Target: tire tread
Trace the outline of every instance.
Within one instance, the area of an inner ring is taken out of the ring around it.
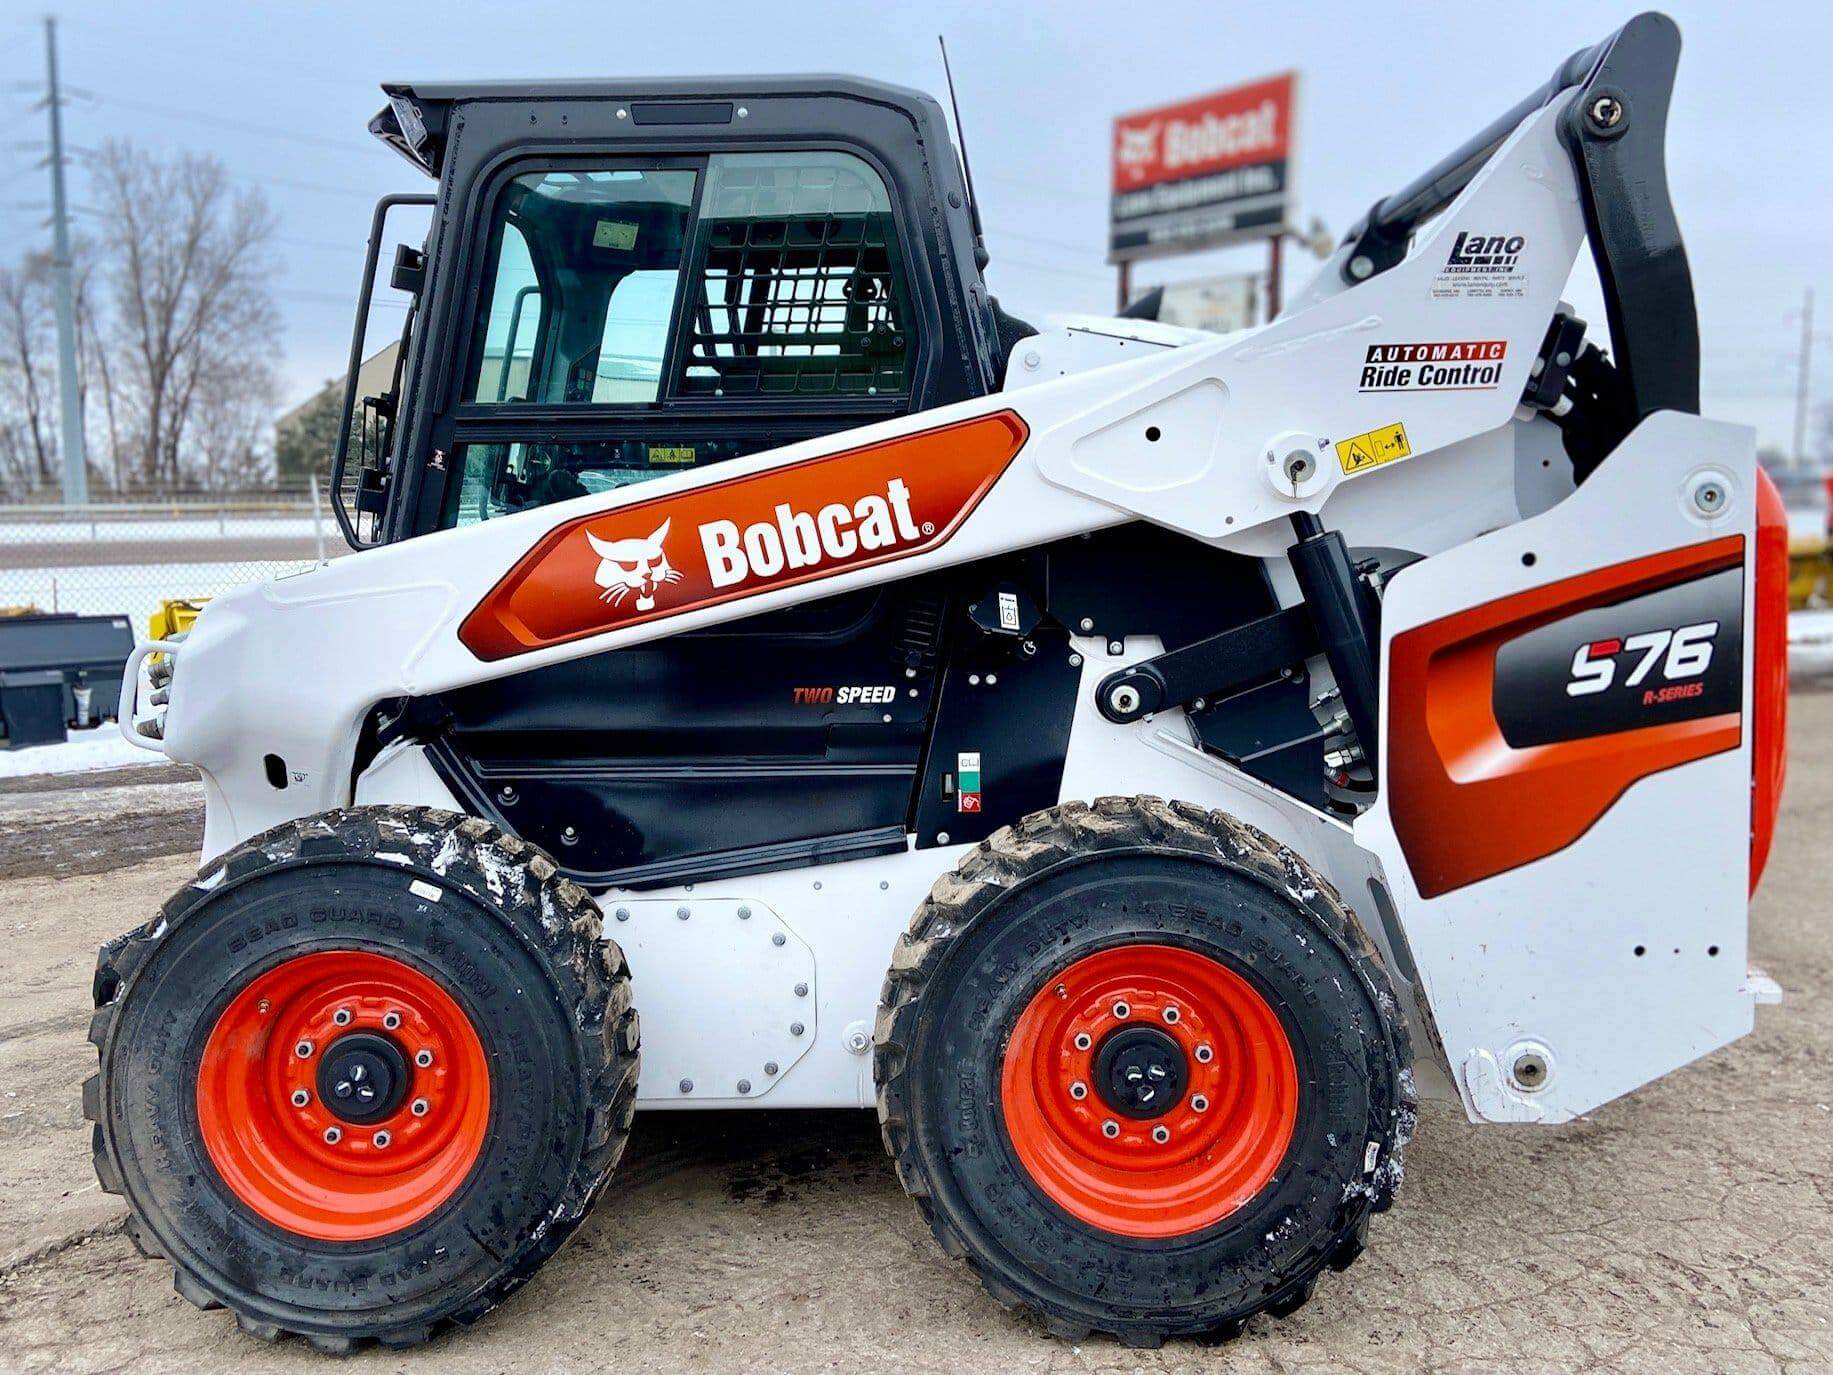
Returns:
[[[924,993],[950,947],[1005,891],[1058,865],[1105,851],[1179,852],[1199,855],[1290,897],[1343,952],[1368,985],[1400,1069],[1411,1069],[1410,1035],[1373,942],[1329,882],[1293,850],[1225,812],[1149,796],[1106,796],[1041,810],[995,832],[938,879],[898,942],[883,985],[875,1027],[874,1075],[881,1134],[900,1181],[945,1253],[969,1266],[995,1300],[1031,1309],[1051,1332],[1101,1332],[1129,1346],[1154,1346],[1172,1336],[1230,1340],[1256,1314],[1286,1317],[1309,1301],[1322,1268],[1345,1269],[1362,1253],[1370,1215],[1390,1207],[1417,1112],[1410,1073],[1401,1073],[1387,1152],[1365,1205],[1347,1210],[1340,1227],[1291,1273],[1270,1277],[1265,1297],[1249,1311],[1204,1327],[1186,1328],[1119,1319],[1089,1328],[1084,1315],[1059,1313],[1016,1291],[1008,1277],[993,1276],[964,1240],[970,1231],[950,1216],[944,1194],[930,1186],[922,1158],[915,1148],[905,1089]]]
[[[430,807],[374,806],[343,809],[290,822],[253,838],[205,868],[142,926],[104,944],[98,954],[90,1035],[103,1068],[83,1086],[83,1115],[94,1124],[92,1154],[98,1182],[110,1194],[125,1192],[107,1122],[109,1035],[119,1003],[158,944],[205,906],[211,893],[281,867],[403,852],[490,907],[524,914],[512,926],[539,950],[573,1018],[587,1083],[584,1143],[551,1223],[481,1292],[436,1321],[396,1325],[378,1323],[351,1330],[287,1328],[173,1259],[175,1287],[199,1308],[227,1307],[242,1331],[265,1341],[295,1335],[322,1353],[344,1355],[372,1343],[395,1349],[421,1344],[452,1326],[476,1322],[529,1278],[577,1228],[604,1189],[626,1145],[636,1103],[640,1034],[626,962],[615,942],[603,938],[597,905],[583,888],[558,876],[557,865],[544,853],[482,819]],[[128,1236],[143,1256],[165,1260],[166,1252],[129,1198]]]

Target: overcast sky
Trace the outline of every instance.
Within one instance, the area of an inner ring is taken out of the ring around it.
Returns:
[[[281,217],[282,374],[290,403],[342,370],[369,207],[377,196],[426,184],[364,132],[384,79],[845,71],[943,92],[934,34],[947,34],[992,251],[991,284],[1010,310],[1027,317],[1111,308],[1114,273],[1103,264],[1108,130],[1112,115],[1293,67],[1303,73],[1297,175],[1303,211],[1339,233],[1359,214],[1544,79],[1558,61],[1632,15],[1634,6],[1540,0],[1531,5],[1315,3],[1304,5],[1050,3],[882,5],[814,0],[771,5],[482,2],[283,5],[209,0],[99,0],[58,9],[64,82],[89,94],[68,108],[68,138],[79,147],[122,135],[159,150],[212,149],[238,178],[265,191]],[[1762,444],[1790,445],[1803,288],[1816,288],[1823,332],[1816,401],[1833,397],[1833,118],[1833,5],[1674,2],[1686,44],[1669,132],[1670,175],[1700,300],[1707,413],[1756,425]],[[29,108],[43,75],[42,32],[24,2],[0,17],[0,223],[6,253],[44,239],[42,155],[43,117]],[[1143,267],[1140,282],[1259,267],[1264,251],[1241,250]],[[72,200],[87,201],[79,172]]]

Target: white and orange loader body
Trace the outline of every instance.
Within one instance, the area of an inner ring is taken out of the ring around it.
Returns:
[[[353,804],[422,804],[464,810],[413,742],[401,741],[354,768],[364,714],[385,699],[423,696],[1140,519],[1264,563],[1283,602],[1300,598],[1285,557],[1295,516],[1313,515],[1357,546],[1409,553],[1381,590],[1378,758],[1374,803],[1350,820],[1299,803],[1198,747],[1178,704],[1118,722],[1101,709],[1098,685],[1163,648],[1151,637],[1072,636],[1081,681],[1060,797],[1143,793],[1223,810],[1256,826],[1321,870],[1363,924],[1402,997],[1425,1094],[1457,1099],[1474,1122],[1565,1122],[1744,1035],[1775,986],[1747,965],[1746,904],[1762,868],[1780,785],[1784,681],[1777,604],[1786,567],[1748,429],[1654,406],[1581,484],[1548,411],[1525,404],[1585,236],[1617,233],[1608,218],[1592,223],[1566,137],[1571,103],[1550,98],[1522,113],[1389,265],[1366,273],[1353,237],[1276,321],[1219,338],[1134,320],[1079,320],[1019,342],[1003,390],[989,396],[372,550],[215,600],[186,639],[140,646],[120,720],[128,738],[200,770],[207,795],[206,861],[281,822]],[[911,912],[966,848],[914,837],[904,854],[596,896],[629,960],[643,1023],[642,1107],[869,1106],[871,1025],[888,958]],[[1508,290],[1469,291],[1446,268],[1461,245],[1499,242]],[[762,933],[814,993],[800,1001],[753,978]],[[144,658],[173,656],[169,705],[149,714],[133,688]],[[745,910],[755,922],[681,920]]]

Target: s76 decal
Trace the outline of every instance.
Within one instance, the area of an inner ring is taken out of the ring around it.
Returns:
[[[1732,568],[1551,622],[1503,644],[1497,652],[1492,705],[1505,741],[1516,749],[1739,711],[1741,704],[1743,570]]]

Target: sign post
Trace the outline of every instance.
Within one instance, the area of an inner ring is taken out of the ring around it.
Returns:
[[[1298,76],[1292,71],[1174,104],[1124,115],[1114,120],[1108,260],[1119,268],[1123,308],[1131,262],[1197,251],[1264,238],[1271,239],[1269,311],[1278,309],[1279,235],[1288,227],[1294,202],[1293,163]]]

